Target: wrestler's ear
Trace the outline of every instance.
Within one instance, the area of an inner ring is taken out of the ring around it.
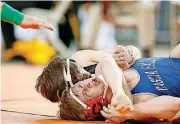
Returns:
[[[63,98],[59,97],[57,97],[56,99],[56,103],[57,101],[58,103],[63,101]]]
[[[87,79],[91,77],[91,74],[88,72],[84,72],[83,75],[83,79]]]
[[[59,89],[57,92],[56,102],[61,102],[65,99],[62,97],[66,97],[67,93],[67,91],[65,90],[61,93],[63,94],[59,94]]]

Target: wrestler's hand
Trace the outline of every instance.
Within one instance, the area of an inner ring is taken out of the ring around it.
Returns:
[[[125,109],[126,110],[122,109],[122,112],[121,109],[118,111],[122,114],[124,114],[124,115],[133,110],[133,105],[129,97],[124,93],[119,93],[117,94],[113,94],[111,101],[111,103],[110,104],[118,109],[120,108],[124,107],[123,108],[127,108]]]
[[[120,68],[124,69],[128,68],[132,65],[133,59],[133,57],[131,56],[126,48],[127,47],[121,46],[123,45],[118,45],[115,49],[114,54],[113,52],[113,56],[116,62]]]
[[[119,108],[121,107],[119,107],[117,111],[117,109],[113,106],[112,105],[108,105],[108,107],[105,107],[104,105],[103,110],[100,111],[103,116],[107,119],[106,122],[111,122],[118,123],[126,121],[128,118],[129,120],[128,116],[122,114],[118,111],[119,110],[124,111],[127,109],[124,107]]]
[[[41,28],[39,27],[43,27],[52,31],[54,30],[52,26],[45,21],[38,18],[34,16],[32,16],[24,15],[24,19],[22,21],[19,26],[26,29],[26,28],[39,29]]]

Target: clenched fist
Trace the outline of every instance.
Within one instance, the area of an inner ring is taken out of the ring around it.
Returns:
[[[113,56],[116,62],[120,68],[124,69],[129,68],[133,63],[134,65],[134,59],[130,54],[130,52],[126,49],[127,48],[121,45],[118,45],[115,49],[114,54],[113,52]]]

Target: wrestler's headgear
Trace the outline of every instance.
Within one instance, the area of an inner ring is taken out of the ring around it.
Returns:
[[[66,59],[67,63],[67,74],[65,68],[63,68],[63,72],[65,81],[66,83],[66,87],[69,87],[70,84],[70,90],[69,88],[70,94],[74,99],[75,100],[81,105],[84,107],[84,112],[85,112],[87,117],[95,117],[99,115],[101,110],[102,110],[102,107],[107,105],[108,104],[108,100],[105,98],[108,86],[108,85],[105,81],[103,81],[105,85],[104,87],[104,91],[103,96],[100,96],[89,101],[88,104],[83,103],[81,100],[74,95],[71,89],[72,86],[73,88],[72,78],[71,80],[70,70],[69,59]],[[104,79],[100,77],[102,81],[103,80],[105,80]]]

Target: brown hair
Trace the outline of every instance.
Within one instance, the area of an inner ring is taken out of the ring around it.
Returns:
[[[62,99],[62,101],[59,106],[60,107],[59,114],[58,112],[60,118],[67,120],[73,120],[86,121],[95,120],[104,121],[105,119],[100,113],[98,116],[94,117],[85,116],[87,115],[84,111],[84,110],[83,106],[78,103],[78,102],[74,100],[70,94],[69,90],[65,90],[65,91],[62,95],[61,101]]]
[[[35,87],[37,92],[41,93],[42,96],[46,98],[52,102],[58,102],[57,91],[60,93],[58,94],[61,98],[62,93],[65,89],[66,85],[63,74],[63,70],[64,66],[66,69],[66,61],[65,59],[61,59],[58,55],[57,57],[53,58],[50,63],[49,63],[47,67],[44,68],[42,74],[38,77],[37,82]],[[70,61],[70,70],[72,81],[73,82],[75,83],[81,80],[83,76],[83,75],[80,70],[80,68],[74,61]]]
[[[54,57],[48,65],[49,66],[45,67],[41,75],[38,77],[36,87],[37,92],[41,93],[41,95],[52,102],[59,102],[59,96],[61,101],[59,107],[60,109],[58,114],[62,119],[69,120],[88,120],[93,119],[86,117],[86,115],[84,111],[83,112],[84,109],[79,103],[72,98],[69,92],[69,89],[66,89],[66,85],[65,80],[63,74],[63,68],[66,67],[66,60],[59,57]],[[70,62],[70,71],[73,84],[74,83],[79,82],[77,81],[83,80],[83,75],[80,70],[80,68],[75,62],[71,61]]]
[[[62,95],[62,101],[59,106],[60,107],[59,114],[58,112],[60,118],[67,120],[77,120],[82,121],[93,120],[93,118],[89,117],[87,117],[85,111],[84,113],[84,108],[76,101],[72,97],[69,92],[69,90],[66,90]]]

